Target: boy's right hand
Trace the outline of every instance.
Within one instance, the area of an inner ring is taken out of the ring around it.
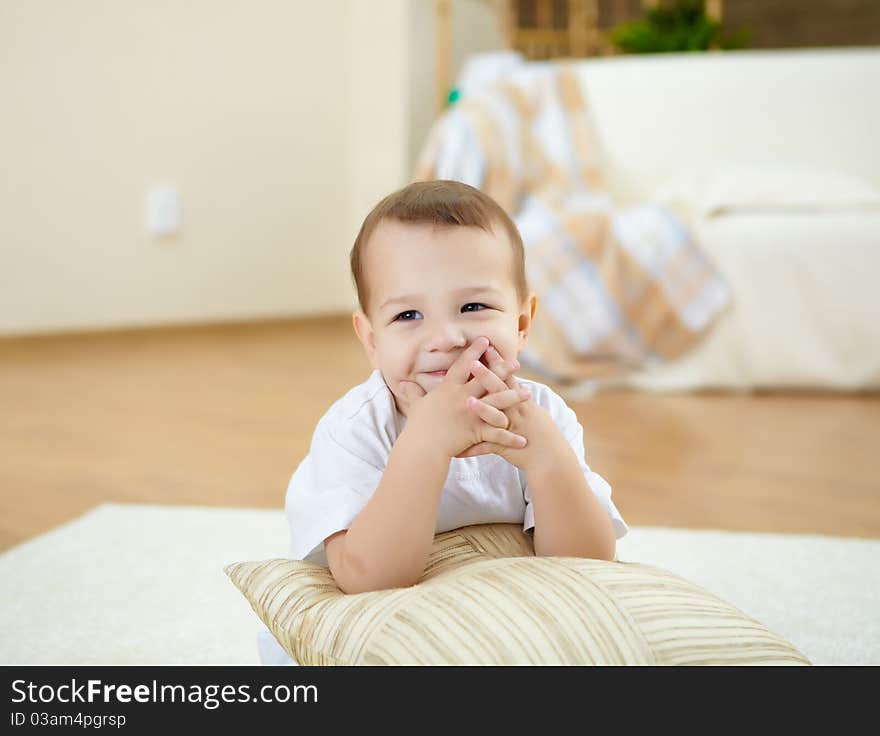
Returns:
[[[428,394],[414,382],[406,381],[400,382],[399,389],[408,406],[406,431],[416,432],[434,444],[449,458],[453,458],[469,448],[482,442],[488,442],[513,448],[523,448],[526,444],[526,439],[507,430],[507,419],[502,410],[497,411],[496,426],[481,418],[467,405],[470,397],[479,398],[487,392],[477,379],[471,377],[474,367],[489,346],[489,340],[482,336],[471,343],[448,370],[442,382]],[[493,395],[496,409],[503,409],[507,403],[513,404],[523,400],[524,396],[517,388]]]

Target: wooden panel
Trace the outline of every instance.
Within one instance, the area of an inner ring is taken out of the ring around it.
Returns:
[[[750,48],[773,48],[874,45],[880,44],[880,3],[875,0],[841,0],[831,3],[820,0],[706,0],[705,7],[709,16],[723,21],[726,33],[747,26],[751,31]],[[644,10],[659,4],[670,5],[672,0],[547,0],[509,0],[506,23],[513,28],[510,44],[530,59],[544,59],[570,55],[577,57],[617,54],[609,39],[610,31],[622,23],[643,17]]]
[[[832,3],[825,0],[724,0],[724,21],[726,30],[733,30],[746,25],[752,30],[751,48],[781,48],[874,45],[880,44],[880,3],[876,0],[838,0]]]
[[[369,367],[347,317],[329,319],[0,340],[0,548],[6,548],[65,521],[105,501],[282,508],[288,479],[308,450],[315,423],[338,397],[369,375]],[[880,442],[880,397],[844,395],[659,395],[616,392],[572,405],[585,429],[588,462],[612,483],[616,502],[630,524],[880,537],[880,490],[875,467],[876,448]]]

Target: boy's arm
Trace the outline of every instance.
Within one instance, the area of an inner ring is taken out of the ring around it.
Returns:
[[[337,533],[325,540],[325,549],[330,569],[339,588],[347,594],[414,585],[423,572],[433,540],[441,493],[449,470],[450,457],[437,447],[437,443],[413,426],[407,426],[393,445],[381,482],[367,504],[354,520],[347,531]]]
[[[413,392],[414,382],[402,381],[399,387],[407,402],[407,425],[392,447],[382,478],[371,498],[346,531],[325,539],[325,550],[331,571],[339,587],[346,593],[410,586],[418,581],[424,569],[433,540],[440,499],[452,458],[470,446],[489,441],[512,447],[525,447],[526,439],[498,426],[492,426],[476,417],[469,407],[469,400],[485,393],[479,381],[470,377],[473,367],[489,346],[489,340],[481,335],[460,353],[439,385],[430,392]],[[504,427],[508,423],[506,417],[499,411]]]
[[[608,560],[615,559],[616,539],[612,521],[589,486],[577,457],[559,430],[553,425],[557,435],[551,445],[556,448],[524,469],[531,492],[535,515],[534,548],[537,556],[564,556]]]
[[[616,539],[613,523],[590,487],[574,450],[547,410],[532,401],[525,401],[506,411],[511,430],[526,437],[529,443],[523,448],[505,448],[486,443],[471,449],[469,454],[481,454],[487,451],[494,452],[518,467],[525,473],[531,493],[535,517],[534,548],[538,556],[569,556],[611,560],[615,557]],[[500,385],[489,372],[477,370],[489,390]]]

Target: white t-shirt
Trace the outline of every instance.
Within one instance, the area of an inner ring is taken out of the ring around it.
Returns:
[[[290,531],[289,558],[327,565],[323,541],[334,533],[348,528],[379,485],[393,445],[405,425],[406,419],[397,412],[392,395],[379,370],[375,370],[367,381],[353,388],[332,405],[316,426],[309,452],[293,474],[287,490],[285,508]],[[522,523],[525,531],[534,528],[534,512],[527,480],[524,473],[498,455],[490,454],[467,458],[452,458],[440,500],[435,533],[470,525],[489,523]],[[531,389],[532,399],[548,411],[577,456],[590,487],[612,520],[617,538],[624,536],[629,529],[611,500],[611,488],[603,478],[589,468],[584,459],[583,430],[573,410],[549,387],[533,381],[517,379],[519,383]]]

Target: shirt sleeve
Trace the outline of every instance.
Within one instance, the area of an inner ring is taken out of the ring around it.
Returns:
[[[583,438],[583,429],[575,413],[562,399],[545,388],[549,396],[541,397],[545,400],[540,402],[549,412],[578,459],[582,471],[590,488],[612,521],[616,538],[620,540],[628,531],[628,527],[611,499],[612,490],[610,484],[600,475],[592,470],[586,462]],[[527,479],[523,474],[523,489],[526,506],[524,521],[524,530],[533,529],[535,524],[533,505]]]
[[[335,432],[323,419],[316,428],[309,453],[292,476],[287,490],[285,508],[290,534],[290,557],[327,566],[323,542],[326,538],[339,531],[347,529],[366,504],[381,481],[385,464],[376,448],[352,432]]]

